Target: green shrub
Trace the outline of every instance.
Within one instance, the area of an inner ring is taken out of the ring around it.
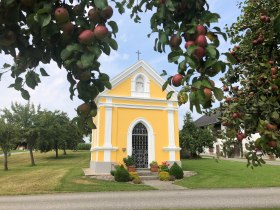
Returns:
[[[161,171],[159,174],[159,179],[162,181],[169,181],[169,173],[165,171]]]
[[[116,171],[117,170],[111,170],[110,173],[113,177],[114,176]]]
[[[91,144],[89,143],[79,143],[77,146],[77,150],[90,150],[91,148]]]
[[[114,174],[115,181],[120,182],[126,182],[130,181],[130,179],[129,172],[125,169],[123,165],[121,165],[121,166],[117,168]]]
[[[175,162],[174,163],[171,167],[169,171],[169,174],[172,175],[177,179],[182,179],[184,175],[182,168]]]
[[[138,172],[129,172],[130,180],[131,181],[132,181],[136,178],[139,177],[137,173]]]
[[[134,178],[133,181],[134,184],[141,184],[142,182],[140,177],[138,176]]]

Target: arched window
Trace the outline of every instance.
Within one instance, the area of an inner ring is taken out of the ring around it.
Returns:
[[[142,76],[143,75],[141,75],[137,77],[136,82],[136,92],[144,92],[144,80]]]
[[[150,95],[150,81],[148,77],[144,74],[143,73],[139,73],[135,75],[134,75],[131,80],[131,96],[140,97],[149,97]]]

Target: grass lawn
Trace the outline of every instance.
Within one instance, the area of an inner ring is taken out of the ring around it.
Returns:
[[[237,162],[224,160],[220,160],[217,162],[213,159],[198,159],[196,160],[182,160],[182,166],[183,170],[192,171],[197,172],[197,175],[190,177],[184,179],[176,182],[176,184],[189,188],[241,188],[274,187],[280,187],[280,166],[264,165],[255,169],[247,168],[245,162]]]
[[[87,168],[89,165],[90,155],[90,151],[80,151],[76,152],[68,151],[67,155],[65,156],[61,154],[57,160],[53,152],[45,153],[34,152],[36,164],[35,168],[30,165],[30,159],[28,153],[18,155],[10,156],[8,160],[9,162],[9,171],[3,171],[3,157],[0,157],[0,195],[36,194],[41,193],[70,192],[84,192],[107,191],[124,191],[147,190],[154,189],[144,185],[136,185],[128,183],[121,183],[106,181],[102,181],[85,177],[84,178],[82,168]]]

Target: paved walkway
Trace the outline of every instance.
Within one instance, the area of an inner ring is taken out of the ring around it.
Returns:
[[[142,182],[144,183],[142,184],[148,185],[155,188],[159,190],[164,190],[168,191],[173,190],[186,190],[187,188],[173,184],[173,182],[169,181],[152,180],[146,180]]]
[[[103,210],[110,209],[114,210],[141,209],[187,209],[202,208],[204,209],[211,208],[215,209],[220,208],[243,208],[247,209],[264,208],[275,208],[279,209],[280,205],[280,201],[279,197],[280,193],[280,188],[266,188],[262,189],[226,189],[204,190],[184,190],[162,191],[119,192],[107,192],[85,193],[71,193],[67,194],[63,193],[59,194],[32,195],[24,196],[0,196],[0,210],[88,210],[99,209]]]

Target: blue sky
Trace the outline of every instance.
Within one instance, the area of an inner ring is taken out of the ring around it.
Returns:
[[[164,68],[170,76],[177,72],[177,65],[168,63],[167,58],[167,54],[155,52],[153,49],[154,43],[154,37],[148,38],[147,36],[150,32],[149,20],[151,15],[150,13],[142,14],[142,24],[135,24],[128,14],[119,15],[116,11],[112,18],[119,26],[119,32],[117,35],[117,39],[119,46],[118,52],[113,51],[110,57],[103,55],[101,57],[101,70],[110,75],[111,78],[115,76],[128,67],[137,62],[137,56],[136,51],[140,50],[141,54],[139,58],[144,60],[152,66],[157,72],[161,73]],[[42,82],[34,91],[30,89],[31,101],[35,104],[41,104],[42,107],[52,110],[58,109],[67,112],[70,117],[74,117],[76,113],[74,110],[82,102],[77,99],[73,101],[70,100],[68,91],[69,85],[66,78],[66,71],[57,67],[55,63],[51,63],[51,64],[43,66],[51,76],[42,78]],[[221,17],[220,21],[218,25],[223,29],[226,23],[229,25],[234,22],[235,22],[240,12],[237,6],[238,0],[209,0],[210,11],[219,13]],[[7,88],[12,81],[9,75],[3,75],[0,84],[1,93],[0,94],[0,109],[6,107],[10,107],[11,102],[27,103],[24,99],[21,98],[20,92]],[[189,110],[188,105],[184,105],[179,108],[179,127],[182,126],[184,114]],[[12,63],[11,57],[5,55],[1,55],[0,62],[1,67],[5,62]],[[230,46],[229,41],[225,42],[221,42],[220,52],[226,52]],[[216,86],[221,86],[221,84],[216,77],[215,80]],[[198,118],[200,114],[193,113],[194,120]]]

